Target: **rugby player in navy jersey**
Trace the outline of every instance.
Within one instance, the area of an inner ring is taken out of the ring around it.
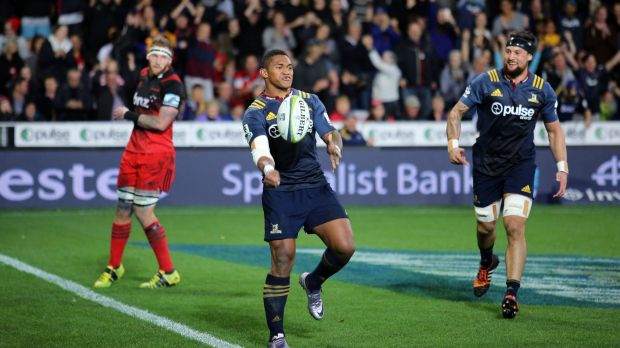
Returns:
[[[501,211],[508,241],[506,256],[507,288],[501,307],[504,318],[514,318],[519,309],[517,294],[527,255],[525,228],[532,204],[532,192],[536,167],[535,162],[534,129],[540,115],[548,134],[550,148],[557,165],[556,179],[560,187],[553,197],[561,197],[565,192],[568,173],[567,154],[564,135],[556,113],[557,99],[552,87],[540,77],[529,72],[528,66],[536,49],[536,39],[530,32],[519,32],[511,35],[504,50],[504,67],[500,70],[493,69],[476,77],[467,88],[448,116],[447,131],[449,159],[451,163],[459,165],[468,164],[463,149],[459,145],[461,117],[470,108],[477,107],[480,134],[473,147],[474,208],[477,221],[477,239],[481,257],[480,266],[474,282],[474,295],[479,297],[485,294],[491,284],[491,273],[499,265],[499,258],[492,253],[496,234],[495,227]]]
[[[288,347],[283,326],[285,306],[290,287],[290,274],[294,264],[298,232],[303,227],[307,233],[318,235],[327,247],[319,263],[313,271],[302,273],[299,281],[308,298],[308,310],[315,320],[323,319],[323,305],[321,290],[323,282],[345,266],[355,251],[354,237],[347,213],[336,197],[325,177],[318,161],[315,137],[317,132],[326,144],[332,170],[336,169],[341,159],[342,141],[338,131],[331,125],[324,106],[317,96],[291,88],[294,73],[291,60],[285,52],[280,50],[271,50],[266,53],[261,62],[260,75],[265,81],[265,90],[247,109],[243,118],[243,127],[255,164],[264,175],[262,201],[264,216],[264,240],[269,243],[271,254],[271,269],[266,278],[263,295],[267,324],[270,332],[269,347]],[[288,143],[279,136],[276,120],[279,104],[292,93],[304,99],[310,108],[313,127],[298,144]]]

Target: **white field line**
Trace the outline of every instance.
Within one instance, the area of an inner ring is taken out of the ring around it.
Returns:
[[[95,302],[105,307],[111,308],[135,318],[145,321],[165,329],[176,333],[188,339],[194,340],[217,348],[232,347],[241,347],[239,346],[217,338],[207,333],[197,331],[183,324],[176,322],[165,317],[153,314],[145,310],[125,304],[121,302],[95,292],[81,285],[29,265],[16,259],[0,253],[0,263],[10,266],[20,271],[31,274],[87,300]]]

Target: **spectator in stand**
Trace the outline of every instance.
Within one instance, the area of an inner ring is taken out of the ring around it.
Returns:
[[[586,54],[582,63],[584,68],[580,68],[577,74],[579,84],[583,90],[585,97],[593,115],[594,119],[598,119],[600,115],[600,105],[601,97],[607,88],[608,82],[608,72],[612,70],[620,61],[620,51],[614,57],[603,65],[598,65],[597,62],[596,57],[591,53]]]
[[[312,40],[306,44],[306,53],[303,58],[299,61],[295,71],[295,77],[293,83],[294,88],[307,92],[317,94],[319,98],[325,105],[328,113],[332,111],[334,103],[332,99],[331,88],[338,83],[338,75],[326,58],[322,56],[323,51],[318,41]]]
[[[438,93],[432,98],[432,111],[433,117],[432,119],[436,121],[444,121],[447,119],[445,109],[445,102],[442,96]]]
[[[372,80],[371,74],[373,69],[372,64],[368,56],[368,52],[361,41],[362,33],[362,26],[359,21],[355,20],[349,23],[347,34],[344,39],[340,44],[340,50],[342,57],[341,89],[343,93],[347,95],[351,101],[352,109],[370,110],[370,95]]]
[[[394,51],[394,50],[401,39],[398,29],[398,25],[397,20],[391,21],[389,15],[384,7],[377,7],[374,13],[373,22],[371,28],[371,34],[372,36],[374,49],[381,55],[386,51]]]
[[[26,104],[33,99],[29,93],[29,88],[28,81],[18,76],[13,85],[12,90],[10,96],[11,104],[11,108],[15,116],[20,116],[24,112]]]
[[[233,88],[231,84],[227,82],[222,82],[217,85],[217,99],[221,113],[227,115],[231,114],[231,109],[233,98]]]
[[[545,26],[549,16],[543,7],[541,0],[530,0],[529,6],[523,6],[523,10],[524,10],[528,19],[529,26],[531,30],[536,37],[540,37],[545,34],[546,31]]]
[[[588,105],[588,103],[579,90],[577,84],[577,80],[572,80],[565,85],[561,86],[556,90],[558,106],[557,107],[557,114],[560,122],[570,121],[580,119],[584,119],[585,121],[586,128],[589,128],[592,120],[592,113]]]
[[[0,94],[7,94],[11,87],[10,84],[18,75],[19,71],[24,64],[17,51],[17,42],[14,40],[10,40],[6,42],[2,56],[0,56]]]
[[[245,111],[245,107],[241,105],[236,105],[232,107],[231,110],[230,114],[233,121],[238,122],[242,122],[243,116]]]
[[[194,29],[193,25],[190,25],[190,20],[185,14],[181,13],[175,17],[171,17],[175,19],[175,28],[174,35],[176,38],[176,46],[174,51],[175,57],[173,61],[173,67],[175,71],[181,78],[185,78],[185,63],[187,60],[187,54],[191,40],[194,34]],[[191,2],[187,1],[180,4],[187,3],[191,4]]]
[[[87,88],[81,81],[81,73],[76,69],[70,69],[67,73],[67,81],[58,92],[55,104],[58,119],[62,121],[82,121],[89,120],[92,104],[90,94]]]
[[[16,1],[16,5],[20,10],[17,12],[21,14],[21,36],[28,40],[32,39],[35,35],[39,35],[46,37],[50,35],[51,24],[50,19],[52,14],[51,12],[52,8],[50,2],[46,0],[22,0]]]
[[[13,112],[10,100],[6,97],[0,95],[0,121],[5,122],[15,121],[15,116]]]
[[[428,29],[434,51],[434,61],[440,67],[446,64],[450,52],[457,47],[457,41],[459,30],[456,26],[456,22],[451,12],[450,8],[445,7],[439,8],[437,3],[431,2],[429,9],[428,24]]]
[[[561,48],[556,48],[553,52],[551,59],[544,65],[544,69],[541,77],[546,80],[557,93],[558,89],[562,87],[566,88],[569,82],[576,81],[576,76],[567,63],[567,57],[574,60],[570,54]]]
[[[58,81],[65,81],[67,71],[65,63],[65,59],[72,46],[71,41],[67,38],[68,30],[66,26],[55,26],[53,34],[46,39],[41,48],[38,61],[38,71],[45,76],[53,75]]]
[[[70,40],[72,47],[65,57],[65,66],[68,68],[73,68],[78,70],[83,73],[91,64],[87,64],[85,53],[82,43],[82,39],[80,35],[75,34],[70,36]]]
[[[246,56],[252,54],[261,57],[264,51],[262,40],[262,36],[267,24],[260,0],[249,0],[248,5],[239,19],[239,24],[240,30],[238,35],[234,35],[231,32],[231,37],[235,46],[239,49],[239,56]]]
[[[29,67],[24,65],[25,66],[22,66],[19,72],[19,77],[23,79],[27,82],[28,86],[28,91],[32,98],[36,98],[38,95],[40,91],[38,81],[35,80]]]
[[[214,73],[213,65],[217,54],[216,50],[210,39],[211,35],[211,26],[207,23],[201,23],[198,27],[195,38],[190,45],[187,58],[185,82],[186,89],[189,90],[196,84],[202,85],[204,89],[204,100],[208,100],[213,99],[214,93],[213,83]]]
[[[299,24],[294,27],[294,29],[291,25],[291,29],[292,29],[297,41],[303,43],[310,41],[311,39],[315,37],[318,28],[321,24],[321,20],[316,16],[315,12],[311,11],[307,11],[303,16]],[[301,53],[301,49],[303,48],[303,45],[298,45],[294,53]]]
[[[402,74],[400,69],[396,63],[396,57],[392,51],[385,51],[381,57],[373,46],[373,40],[371,36],[365,35],[362,40],[364,45],[369,51],[369,57],[373,65],[378,71],[373,80],[372,85],[372,98],[381,101],[385,108],[387,115],[398,119],[402,118],[401,106],[399,100],[399,85]]]
[[[335,109],[329,115],[330,120],[333,122],[344,122],[345,118],[351,114],[351,104],[349,98],[345,95],[341,95],[336,98],[335,105]]]
[[[219,103],[215,100],[210,100],[206,102],[206,113],[197,117],[195,121],[207,121],[211,122],[220,121],[232,121],[232,117],[229,115],[225,115],[221,113],[219,107]]]
[[[500,6],[501,14],[497,17],[495,19],[493,23],[492,33],[495,38],[499,35],[506,35],[510,32],[515,32],[524,30],[529,28],[529,21],[527,16],[520,12],[515,10],[513,0],[500,0]]]
[[[366,120],[368,122],[372,122],[387,121],[392,122],[395,120],[393,116],[386,115],[386,110],[383,103],[379,100],[374,100],[374,98],[371,102],[371,108],[368,116]]]
[[[581,50],[583,47],[583,25],[577,11],[577,4],[576,0],[564,0],[563,12],[559,20],[559,31],[565,36],[565,32],[569,32],[574,40],[575,45],[577,50]]]
[[[53,76],[49,76],[44,79],[43,88],[43,94],[37,98],[37,108],[41,116],[41,119],[45,121],[55,121],[57,120],[54,103],[57,95],[58,87],[58,82]]]
[[[269,27],[264,30],[262,36],[263,47],[267,51],[274,49],[278,49],[283,50],[292,56],[293,51],[297,45],[296,40],[286,21],[285,14],[277,10],[273,16],[272,26]]]
[[[37,109],[35,102],[31,101],[29,101],[26,105],[21,115],[18,116],[17,121],[22,122],[30,122],[41,121],[40,115]]]
[[[338,46],[336,42],[331,36],[330,30],[330,26],[326,24],[321,24],[318,28],[316,33],[315,38],[321,46],[323,51],[323,56],[333,65],[339,70],[341,61],[340,54]]]
[[[423,35],[423,25],[418,21],[412,21],[407,28],[407,37],[399,43],[396,52],[398,64],[402,72],[402,78],[400,82],[403,98],[414,95],[418,98],[421,104],[419,119],[428,119],[431,109],[430,107],[431,93],[434,83],[431,77],[435,75],[431,70],[434,68],[431,62],[431,50]]]
[[[473,30],[475,25],[475,21],[478,15],[485,13],[485,0],[459,0],[457,4],[457,11],[456,11],[458,27],[464,30]]]
[[[182,116],[182,120],[187,121],[192,121],[206,118],[206,102],[204,98],[204,88],[201,84],[196,84],[192,86],[190,95],[185,106],[184,111]]]
[[[588,21],[585,26],[585,49],[589,52],[593,54],[597,62],[608,62],[618,51],[618,38],[616,33],[612,26],[608,25],[608,13],[605,5],[599,5],[595,10],[592,17]]]
[[[113,111],[114,110],[119,107],[130,105],[129,101],[129,97],[124,87],[124,81],[119,73],[119,67],[117,62],[113,60],[110,60],[101,75],[96,76],[94,85],[98,85],[98,88],[94,89],[97,104],[96,113],[96,120],[111,120]]]
[[[233,85],[234,90],[233,93],[233,104],[247,106],[252,102],[255,89],[260,88],[264,85],[263,79],[260,78],[258,58],[254,55],[250,55],[244,58],[244,69],[237,71],[235,74]]]
[[[21,59],[24,60],[28,58],[31,54],[29,47],[29,42],[22,36],[18,36],[19,28],[19,19],[16,17],[14,17],[4,22],[4,30],[2,34],[0,34],[0,50],[4,49],[6,41],[11,41],[13,40],[17,42],[17,50]]]
[[[30,44],[30,50],[31,54],[29,56],[24,62],[33,72],[33,77],[40,83],[44,77],[39,71],[39,66],[38,62],[41,49],[45,40],[43,37],[36,35],[32,40]]]
[[[609,121],[614,119],[616,114],[618,110],[618,105],[616,101],[612,92],[608,90],[609,91],[605,91],[601,99],[601,102],[599,107],[600,113],[600,121]]]
[[[354,115],[350,115],[345,118],[343,126],[339,131],[344,146],[366,146],[367,143],[362,134],[357,128],[357,124],[358,120]]]
[[[404,111],[405,113],[404,120],[408,121],[412,121],[421,120],[420,114],[421,108],[421,104],[419,99],[416,95],[412,94],[404,98]]]
[[[457,50],[453,50],[450,54],[448,63],[441,72],[440,77],[440,90],[446,104],[453,105],[458,102],[467,85],[474,77],[473,72],[468,63],[463,61],[462,58],[461,52]]]

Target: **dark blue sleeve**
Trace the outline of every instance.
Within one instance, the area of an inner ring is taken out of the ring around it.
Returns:
[[[261,135],[267,135],[266,126],[266,120],[263,116],[261,111],[257,109],[250,108],[245,111],[243,118],[243,129],[246,141],[251,146],[253,140],[257,137]]]
[[[469,85],[466,88],[464,92],[459,101],[466,105],[470,109],[476,105],[481,104],[484,97],[484,85],[486,81],[488,74],[486,73],[482,73],[473,79]]]
[[[326,134],[334,130],[335,130],[331,122],[327,113],[324,105],[316,95],[312,94],[310,101],[311,107],[313,111],[312,115],[313,121],[313,127],[318,133],[321,138]]]
[[[554,91],[548,82],[544,82],[543,89],[544,102],[543,106],[540,112],[542,119],[545,123],[550,123],[558,120],[557,111],[557,107],[558,103],[557,101],[557,97]]]

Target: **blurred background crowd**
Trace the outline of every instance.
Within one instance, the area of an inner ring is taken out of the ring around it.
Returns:
[[[140,69],[146,65],[145,51],[154,36],[165,35],[175,46],[174,69],[183,79],[187,92],[187,105],[179,118],[185,121],[240,121],[246,107],[264,87],[258,72],[260,58],[266,50],[278,48],[289,52],[295,63],[294,87],[319,95],[333,121],[345,121],[342,134],[356,141],[355,122],[388,122],[396,120],[445,120],[447,111],[457,102],[465,87],[475,76],[491,68],[501,68],[503,46],[510,32],[527,29],[538,37],[538,48],[529,68],[551,84],[559,97],[558,114],[563,120],[620,120],[620,1],[572,0],[497,0],[314,0],[2,0],[0,4],[0,22],[3,26],[0,36],[0,121],[71,121],[110,120],[113,108],[122,105],[130,105]]]

